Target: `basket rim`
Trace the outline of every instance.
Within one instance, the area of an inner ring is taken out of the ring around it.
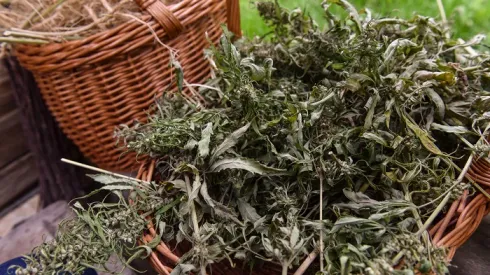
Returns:
[[[82,65],[87,65],[101,62],[116,56],[125,54],[143,46],[148,45],[155,44],[155,36],[159,38],[162,42],[177,40],[184,34],[190,31],[188,26],[212,14],[221,11],[226,12],[226,7],[227,1],[234,1],[238,2],[238,0],[184,0],[178,3],[167,6],[170,12],[172,12],[185,28],[176,38],[170,39],[162,26],[150,15],[146,11],[142,11],[141,22],[134,20],[123,23],[113,28],[96,33],[84,38],[76,40],[35,45],[31,44],[17,44],[13,46],[14,53],[22,65],[26,68],[34,72],[43,72],[64,71],[76,68]]]

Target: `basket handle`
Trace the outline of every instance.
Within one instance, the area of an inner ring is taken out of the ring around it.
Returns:
[[[170,38],[175,38],[184,28],[180,21],[166,6],[162,1],[158,0],[134,0],[138,5],[142,9],[147,11],[164,29]],[[228,29],[234,33],[239,37],[241,36],[240,13],[239,0],[227,0],[227,23]]]
[[[184,28],[180,21],[166,6],[162,1],[158,0],[134,0],[138,5],[142,9],[147,11],[163,28],[166,32],[169,37],[173,38],[177,37]]]
[[[227,0],[227,25],[228,29],[234,33],[237,37],[241,37],[241,30],[240,17],[240,13],[239,0]]]

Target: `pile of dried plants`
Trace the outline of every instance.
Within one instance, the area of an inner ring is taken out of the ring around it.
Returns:
[[[76,273],[89,266],[101,266],[113,250],[121,255],[146,256],[155,244],[136,246],[149,217],[159,233],[157,241],[192,244],[193,248],[185,254],[172,274],[205,273],[209,264],[224,261],[243,264],[245,273],[267,261],[282,265],[283,275],[294,269],[300,274],[411,274],[415,272],[443,274],[447,272],[446,250],[432,245],[427,229],[463,191],[484,192],[462,178],[473,156],[487,156],[490,148],[485,138],[488,133],[490,89],[490,56],[476,49],[483,38],[479,35],[467,43],[450,39],[445,26],[431,18],[416,16],[409,20],[394,18],[372,18],[368,9],[362,14],[346,0],[329,0],[322,4],[329,25],[323,30],[299,9],[289,11],[272,2],[258,3],[259,12],[274,31],[264,39],[240,41],[233,45],[225,35],[219,47],[208,52],[215,65],[214,76],[199,90],[209,104],[205,107],[192,105],[177,95],[160,99],[155,113],[147,123],[120,127],[115,135],[128,150],[157,159],[156,182],[142,182],[105,175],[94,176],[110,191],[119,197],[118,204],[96,203],[87,208],[75,205],[77,218],[63,223],[54,243],[47,243],[35,250],[26,270],[35,270],[44,274],[65,270]],[[126,203],[121,192],[130,190],[133,204]],[[343,9],[339,16],[332,13],[331,5],[340,5]],[[178,82],[182,83],[186,72],[178,71]]]

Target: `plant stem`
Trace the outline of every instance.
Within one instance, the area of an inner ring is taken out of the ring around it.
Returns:
[[[442,20],[444,24],[447,24],[447,18],[444,8],[442,1],[443,0],[437,0],[437,3],[441,17],[441,21]]]
[[[400,261],[404,255],[405,254],[403,250],[399,252],[392,260],[392,265],[394,265],[398,264],[399,260]]]
[[[451,192],[449,191],[441,202],[426,221],[422,227],[421,227],[417,233],[419,235],[426,231],[428,228],[433,222],[437,216],[442,210],[445,205],[446,205],[450,198]],[[464,167],[461,171],[454,185],[459,184],[465,177],[465,176],[471,165],[474,157],[474,153],[471,153]],[[450,159],[450,163],[454,166],[457,167],[457,165],[453,163]]]
[[[87,169],[97,172],[106,174],[117,177],[146,184],[150,184],[150,182],[145,181],[134,178],[119,174],[115,173],[105,170],[99,168],[84,164],[74,161],[62,158],[61,161],[69,164]]]
[[[308,268],[314,260],[315,260],[319,253],[318,252],[316,248],[315,250],[311,252],[299,267],[294,274],[295,275],[302,275]],[[324,269],[320,270],[323,271],[323,270]]]
[[[24,38],[10,37],[0,37],[0,42],[5,42],[10,44],[14,43],[29,44],[45,44],[49,43],[49,41],[37,39]]]
[[[288,265],[287,261],[285,262],[283,262],[282,267],[282,275],[288,275]]]
[[[433,222],[437,216],[442,210],[449,200],[451,195],[451,193],[449,192],[438,206],[432,213],[431,216],[430,216],[419,230],[416,235],[420,235],[425,232],[428,228]]]
[[[363,193],[369,188],[370,184],[369,183],[365,183],[360,187],[359,192]]]
[[[323,263],[323,249],[324,251],[323,242],[323,196],[323,175],[321,169],[320,171],[320,239],[319,237],[320,245],[319,247],[320,251],[320,271],[323,271],[324,266]]]
[[[54,5],[49,6],[41,12],[41,14],[38,13],[38,11],[34,11],[23,23],[21,26],[22,29],[25,29],[31,26],[31,23],[34,23],[36,18],[34,17],[39,14],[41,19],[42,18],[43,18],[53,11],[61,4],[67,0],[58,0],[58,1],[53,4]]]

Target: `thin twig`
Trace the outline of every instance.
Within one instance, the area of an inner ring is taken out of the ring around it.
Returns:
[[[0,37],[0,43],[7,43],[11,44],[13,43],[32,44],[44,44],[49,43],[49,41],[37,39],[24,38],[8,37]]]
[[[323,271],[323,249],[324,251],[323,242],[323,175],[321,169],[320,171],[320,239],[320,247],[319,245],[320,253],[320,271]]]
[[[114,13],[119,15],[128,17],[148,27],[148,28],[153,35],[155,39],[159,44],[168,49],[171,53],[176,54],[176,50],[174,49],[162,42],[156,33],[156,32],[151,26],[149,23],[145,22],[142,20],[133,15],[124,13]]]
[[[287,275],[288,273],[288,263],[283,263],[282,266],[282,273],[280,274],[284,275]]]
[[[447,24],[447,19],[446,14],[444,8],[444,4],[443,6],[442,0],[436,0],[437,2],[437,3],[441,17],[442,22],[445,24]]]
[[[405,252],[406,251],[402,250],[396,255],[395,256],[392,260],[392,264],[393,266],[398,264],[401,259],[402,259],[405,254]]]
[[[316,258],[317,257],[319,253],[317,249],[316,249],[312,252],[311,252],[299,267],[294,274],[295,275],[301,275],[305,273],[308,268]],[[321,252],[320,255],[322,254]]]
[[[150,184],[150,182],[145,181],[134,178],[127,176],[119,174],[102,169],[88,165],[74,161],[62,158],[61,161],[69,164],[87,169],[97,172],[107,174],[112,176],[119,177],[125,179],[132,180],[130,181],[135,181],[146,184]]]
[[[35,33],[27,32],[23,30],[19,31],[12,29],[4,32],[3,35],[6,37],[18,37],[36,39],[45,40],[49,40],[46,36]]]
[[[425,232],[442,210],[449,200],[452,193],[448,192],[442,201],[432,213],[421,228],[419,230],[417,233],[419,235]],[[460,173],[456,181],[456,183],[460,183],[465,177],[465,176],[471,165],[473,160],[473,152],[468,159],[464,167]]]
[[[445,36],[448,40],[450,37],[450,33],[447,27],[448,27],[447,18],[442,0],[436,0],[437,2],[438,7],[441,17],[442,22],[443,22],[445,29]]]
[[[49,6],[41,12],[38,11],[32,7],[34,11],[22,24],[21,27],[23,29],[27,28],[34,22],[36,18],[34,17],[39,14],[39,18],[43,19],[45,16],[49,14],[53,11],[60,5],[67,0],[58,0],[58,1],[53,4],[54,5]]]

